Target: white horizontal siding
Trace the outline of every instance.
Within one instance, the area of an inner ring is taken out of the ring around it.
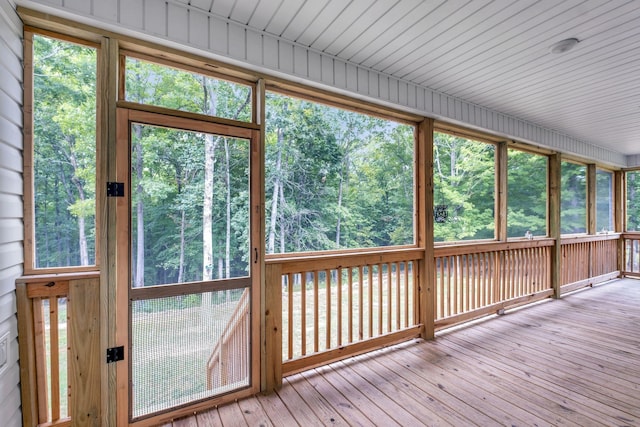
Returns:
[[[212,2],[213,14],[176,0],[106,0],[119,12],[117,17],[95,6],[104,0],[91,0],[90,11],[79,11],[77,6],[71,7],[67,2],[75,4],[80,0],[65,0],[61,2],[54,0],[26,0],[27,5],[48,5],[58,10],[91,19],[93,25],[116,24],[137,32],[140,37],[160,42],[173,42],[186,47],[200,50],[221,60],[283,77],[293,77],[321,87],[425,116],[441,119],[563,152],[618,166],[627,166],[627,159],[623,154],[599,147],[582,140],[458,98],[375,71],[310,48],[302,43],[313,29],[313,23],[300,23],[300,29],[290,25],[279,34],[285,35],[297,33],[298,43],[293,43],[266,32],[258,32],[232,19],[226,19],[233,10],[226,10],[232,2]],[[334,41],[330,38],[319,37],[316,41],[323,46]],[[353,58],[362,52],[352,52]]]
[[[15,6],[11,0],[0,0],[0,337],[8,335],[8,358],[6,367],[0,374],[0,424],[9,427],[17,427],[21,425],[17,327],[15,288],[15,279],[22,274],[23,250],[22,192],[22,137],[21,133],[22,121],[22,90],[21,86],[22,74],[21,57],[22,59],[21,24],[14,10]]]

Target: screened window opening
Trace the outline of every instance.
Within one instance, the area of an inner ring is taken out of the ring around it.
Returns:
[[[628,171],[626,174],[626,231],[640,231],[640,171]]]
[[[508,207],[507,220],[507,236],[512,238],[530,236],[547,236],[547,170],[548,162],[546,156],[524,152],[519,150],[509,149],[507,170],[508,188],[507,203]]]
[[[495,202],[495,145],[477,141],[446,133],[434,132],[434,238],[435,242],[483,239],[493,239],[495,235],[495,222],[494,218]]]
[[[133,287],[225,279],[249,276],[249,144],[248,140],[133,123],[131,133],[131,194]]]
[[[569,162],[563,161],[561,165],[561,234],[567,234],[586,233],[586,227],[587,189],[586,180],[587,174],[587,170],[586,166]]]
[[[596,231],[605,233],[614,230],[614,224],[613,173],[608,171],[597,169],[596,174]]]
[[[414,157],[415,127],[393,121],[270,92],[266,96],[265,176],[266,198],[266,253],[281,253],[379,247],[414,244]]]
[[[33,35],[33,186],[34,224],[33,267],[40,268],[89,266],[96,264],[96,209],[95,205],[96,183],[96,49],[39,35]]]
[[[252,90],[250,86],[237,83],[146,61],[131,57],[126,57],[125,74],[125,101],[157,106],[182,111],[247,122],[252,122]]]

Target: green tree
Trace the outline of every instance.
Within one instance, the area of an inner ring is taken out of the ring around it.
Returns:
[[[95,49],[37,35],[33,38],[34,60],[34,135],[34,163],[33,168],[34,190],[36,267],[54,267],[88,265],[95,263],[95,193],[96,147],[95,141],[96,123],[96,53]]]

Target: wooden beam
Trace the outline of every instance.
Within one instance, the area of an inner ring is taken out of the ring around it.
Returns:
[[[416,238],[419,247],[424,249],[424,258],[417,262],[418,297],[419,321],[423,326],[421,335],[425,339],[433,339],[435,335],[434,323],[436,314],[435,281],[433,218],[433,143],[434,121],[430,119],[424,119],[418,126],[417,130],[415,171],[416,175],[416,215],[415,219],[417,234]]]
[[[99,239],[100,249],[100,323],[101,327],[100,340],[100,347],[104,349],[114,347],[116,343],[117,315],[117,273],[116,269],[117,239],[116,203],[112,200],[107,202],[104,186],[107,181],[116,181],[116,151],[117,133],[116,106],[118,87],[118,41],[113,39],[103,39],[99,58],[99,71],[101,75],[99,90],[100,113],[97,130],[100,136],[99,144],[100,156],[98,161],[97,180],[99,193],[100,209],[96,214],[101,225]],[[116,425],[116,364],[102,363],[101,368],[101,389],[102,397],[101,417],[103,425]]]
[[[508,158],[507,143],[503,141],[496,145],[495,180],[496,195],[495,202],[495,238],[499,241],[507,241],[507,213],[508,175],[507,177]]]
[[[626,172],[618,170],[614,172],[614,232],[623,233],[626,229]],[[625,239],[621,236],[618,242],[617,253],[617,260],[618,268],[622,273],[625,269]]]
[[[597,170],[595,164],[588,164],[586,168],[587,177],[587,204],[586,208],[587,226],[587,234],[594,234],[597,232],[596,217],[596,176]]]
[[[264,312],[265,323],[264,352],[265,359],[264,364],[265,381],[262,391],[267,393],[280,388],[282,385],[282,275],[281,265],[276,264],[266,266],[265,277],[267,288]],[[289,336],[289,341],[293,338]]]
[[[551,252],[551,283],[554,290],[554,298],[560,298],[561,294],[561,274],[561,225],[560,218],[561,196],[561,155],[558,153],[549,156],[548,179],[548,212],[547,216],[549,237],[555,239],[554,245]]]

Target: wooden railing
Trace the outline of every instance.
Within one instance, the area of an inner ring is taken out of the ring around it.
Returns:
[[[623,240],[623,255],[624,257],[623,272],[624,276],[640,278],[640,233],[624,233],[621,237]]]
[[[282,294],[282,370],[285,375],[335,360],[407,339],[420,334],[416,308],[417,278],[417,261],[424,259],[424,249],[401,249],[381,252],[336,254],[308,256],[303,258],[275,258],[267,261],[267,279],[267,292]]]
[[[436,318],[435,325],[436,329],[441,329],[508,308],[548,297],[553,293],[550,274],[551,248],[554,243],[552,239],[537,239],[515,242],[497,242],[435,247]]]
[[[100,363],[99,288],[98,273],[80,273],[61,276],[50,275],[19,278],[16,284],[20,353],[23,426],[65,426],[76,425],[98,425],[100,421]]]
[[[618,266],[618,241],[621,235],[614,233],[597,235],[563,238],[561,244],[561,291],[564,293],[619,277],[620,273]]]
[[[245,288],[234,310],[207,361],[206,384],[208,390],[230,386],[249,379],[249,348],[251,328],[250,303],[250,288]]]

